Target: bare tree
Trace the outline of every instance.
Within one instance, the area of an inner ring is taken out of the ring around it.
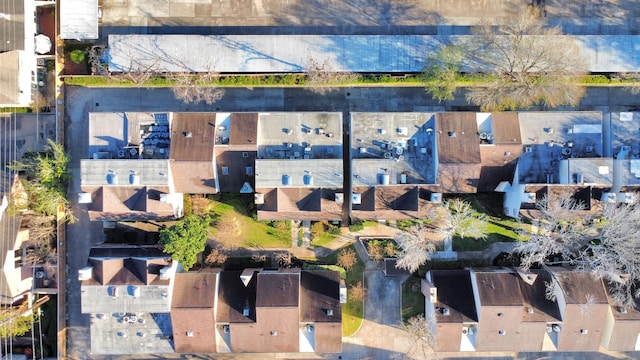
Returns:
[[[585,216],[582,205],[573,200],[559,199],[539,203],[540,214],[539,231],[530,235],[528,241],[520,243],[513,252],[521,254],[521,265],[525,270],[537,265],[547,265],[561,263],[574,265],[577,270],[588,271],[597,278],[603,278],[610,284],[609,289],[614,300],[622,306],[632,305],[636,299],[640,298],[640,290],[635,285],[640,279],[640,240],[637,236],[640,231],[640,205],[637,199],[630,203],[614,204],[604,204],[601,217],[590,218]]]
[[[436,216],[435,225],[440,233],[450,238],[456,235],[463,238],[467,237],[479,239],[486,237],[487,233],[487,218],[484,214],[476,212],[470,204],[458,198],[447,200],[444,204],[444,211],[438,212]]]
[[[356,282],[358,283],[352,284],[349,288],[349,295],[348,293],[349,299],[353,302],[362,302],[366,298],[366,294],[367,292],[361,281]]]
[[[287,252],[280,252],[276,254],[275,259],[279,267],[282,267],[287,268],[291,267],[293,263],[293,259],[291,253]]]
[[[337,264],[342,267],[347,271],[350,271],[357,262],[357,256],[354,250],[350,248],[339,250],[337,258]]]
[[[323,62],[309,56],[306,66],[306,76],[305,85],[309,87],[311,91],[322,95],[332,91],[339,85],[352,83],[358,80],[360,76],[354,73],[346,71],[337,71],[333,69],[327,58]]]
[[[536,104],[552,107],[563,105],[576,105],[584,94],[585,88],[576,83],[577,78],[587,72],[587,62],[574,38],[563,34],[560,27],[547,25],[538,8],[533,8],[497,21],[483,21],[474,31],[474,35],[459,43],[443,45],[436,54],[429,57],[423,75],[427,85],[427,90],[436,99],[441,100],[451,99],[456,88],[455,75],[464,67],[471,71],[487,75],[494,80],[487,86],[478,86],[470,88],[467,94],[467,100],[479,106],[485,111],[495,111],[520,108],[528,108]]]
[[[435,341],[431,330],[432,322],[425,318],[424,315],[420,314],[407,320],[402,326],[409,335],[413,342],[411,346],[407,352],[407,356],[411,358],[421,358],[425,359],[431,357],[427,355],[434,352],[433,351],[432,347]]]
[[[204,262],[205,264],[206,265],[210,267],[219,266],[223,265],[226,261],[228,257],[224,250],[216,247],[212,249],[210,253],[207,256]]]
[[[396,263],[396,268],[405,269],[411,272],[414,272],[431,258],[431,254],[436,250],[436,245],[433,239],[433,230],[422,224],[417,224],[409,228],[398,236],[395,240],[402,250],[398,255],[398,259]]]
[[[212,71],[208,72],[195,74],[186,72],[170,74],[164,76],[174,81],[172,88],[174,96],[185,103],[195,103],[204,102],[209,105],[213,104],[222,98],[225,92],[223,89],[217,87],[214,80],[220,75]]]

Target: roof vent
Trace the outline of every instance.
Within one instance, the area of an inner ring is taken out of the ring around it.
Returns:
[[[586,329],[581,329],[580,332],[580,334],[588,334],[588,330]]]
[[[450,310],[447,308],[443,308],[442,310],[442,314],[446,316],[450,315]]]
[[[628,313],[627,308],[623,307],[619,307],[618,309],[621,314],[626,314]]]
[[[502,317],[505,315],[502,313],[498,313],[497,315],[498,317]]]
[[[222,330],[223,328],[223,333],[228,333],[226,334],[230,333],[230,325],[223,325]]]
[[[450,131],[446,133],[449,135],[447,136],[452,137],[456,137],[456,132],[452,131]]]
[[[499,330],[498,333],[500,335],[505,335],[506,333],[506,331],[504,330]]]
[[[273,336],[277,336],[278,334],[279,333],[275,330],[274,330],[270,332],[270,335]]]
[[[116,286],[109,286],[108,289],[108,294],[113,298],[117,298],[118,296],[118,287]]]
[[[310,186],[313,185],[314,181],[313,175],[307,174],[303,176],[303,181],[304,185]]]
[[[192,138],[192,132],[184,132],[184,136],[187,138]]]
[[[335,202],[339,204],[345,203],[344,202],[344,194],[342,193],[335,193]]]
[[[115,172],[111,171],[106,174],[106,181],[108,185],[117,185],[118,183],[118,176]]]
[[[129,184],[132,185],[139,185],[140,183],[140,176],[133,171],[132,171],[129,176]]]
[[[194,336],[192,331],[187,331],[186,334],[187,337],[192,337]]]
[[[264,194],[260,193],[255,193],[254,196],[254,204],[256,205],[260,205],[264,204]]]
[[[287,186],[291,186],[292,184],[291,177],[292,176],[284,174],[286,175],[282,175],[282,185]]]
[[[244,317],[248,317],[250,316],[250,312],[249,308],[246,308],[246,306],[243,310],[243,315]]]
[[[314,326],[310,324],[307,324],[305,328],[306,331],[310,333],[314,331]]]
[[[169,280],[171,277],[171,267],[169,266],[165,266],[160,269],[160,279],[163,280]]]
[[[527,310],[528,314],[534,314],[534,309],[532,308],[528,308]]]
[[[553,327],[552,328],[553,332],[560,332],[561,328],[560,325],[556,324],[555,324],[551,326]]]
[[[325,309],[325,314],[328,316],[333,316],[333,309]]]

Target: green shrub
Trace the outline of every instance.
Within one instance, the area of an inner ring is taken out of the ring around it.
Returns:
[[[85,51],[78,49],[71,51],[69,54],[70,59],[76,64],[80,64],[81,63],[85,60],[86,56],[85,55]]]
[[[359,220],[349,226],[349,231],[353,232],[357,232],[363,230],[364,228],[364,223],[361,221]]]

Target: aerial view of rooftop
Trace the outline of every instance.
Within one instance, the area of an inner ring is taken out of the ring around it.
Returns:
[[[640,50],[640,7],[635,0],[351,0],[339,2],[331,0],[1,0],[0,9],[0,360],[59,359],[324,359],[328,360],[395,359],[640,359]]]

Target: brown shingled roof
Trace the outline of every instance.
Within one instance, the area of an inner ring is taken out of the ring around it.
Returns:
[[[211,161],[171,161],[170,166],[176,192],[180,193],[201,194],[212,194],[217,192],[213,164]]]
[[[298,306],[299,302],[300,280],[300,273],[295,269],[288,271],[282,270],[277,272],[265,271],[258,273],[258,280],[256,294],[256,307],[279,307]]]
[[[522,144],[519,119],[517,112],[502,112],[498,113],[492,113],[492,121],[494,144],[515,144],[520,145]]]
[[[170,158],[177,161],[207,161],[212,162],[214,153],[215,133],[215,113],[174,113],[171,130],[171,141]]]
[[[233,113],[230,120],[229,145],[254,145],[254,151],[257,147],[258,113]]]
[[[436,121],[438,158],[439,164],[448,163],[480,163],[481,160],[479,146],[478,127],[475,113],[455,112],[450,113],[436,113]]]
[[[491,272],[475,272],[476,281],[478,290],[478,294],[481,306],[516,306],[523,307],[522,297],[519,286],[517,275],[509,272]]]

